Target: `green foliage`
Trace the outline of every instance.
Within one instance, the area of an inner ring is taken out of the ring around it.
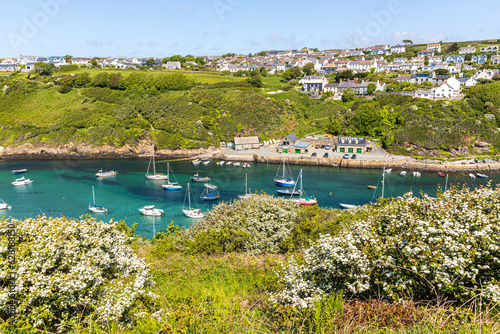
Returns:
[[[282,75],[282,77],[284,81],[288,81],[292,79],[298,79],[302,77],[302,72],[300,68],[296,66],[293,67],[284,71]]]
[[[260,75],[253,75],[247,79],[249,84],[254,87],[259,88],[261,88],[263,85],[262,79]]]
[[[355,95],[354,91],[350,88],[348,88],[344,90],[342,97],[342,101],[346,103],[354,100],[355,99]]]
[[[51,63],[50,63],[39,62],[35,63],[35,72],[43,76],[48,76],[52,74],[55,70],[56,69],[55,65]]]
[[[307,64],[303,66],[302,71],[303,71],[305,75],[312,75],[314,72],[314,64],[312,63],[307,63]]]
[[[63,85],[59,87],[58,90],[59,93],[64,94],[68,93],[72,90],[71,86],[67,85]]]

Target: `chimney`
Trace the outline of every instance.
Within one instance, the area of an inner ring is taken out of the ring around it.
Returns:
[[[341,79],[340,78],[339,83],[342,83],[343,81],[343,79]]]
[[[355,82],[357,85],[358,81],[358,78],[355,78]]]

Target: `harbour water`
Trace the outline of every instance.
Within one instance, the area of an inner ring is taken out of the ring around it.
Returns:
[[[0,161],[0,198],[13,207],[9,210],[0,211],[0,216],[19,218],[34,217],[43,214],[49,216],[77,218],[90,213],[88,206],[92,187],[94,185],[97,203],[109,209],[107,214],[92,214],[102,221],[123,220],[130,226],[135,222],[139,224],[136,233],[151,239],[153,232],[165,230],[171,222],[187,228],[192,224],[192,220],[182,215],[186,186],[192,176],[198,171],[200,177],[208,176],[212,178],[212,184],[217,185],[221,195],[219,201],[205,202],[200,199],[204,183],[191,183],[192,194],[196,206],[205,211],[221,201],[235,200],[238,194],[244,193],[245,174],[248,174],[248,191],[275,194],[278,188],[273,181],[279,165],[251,163],[251,168],[236,167],[232,165],[217,166],[214,159],[206,166],[201,165],[193,166],[190,161],[171,161],[170,166],[176,179],[184,188],[180,191],[165,191],[161,186],[165,181],[152,181],[145,178],[148,160],[132,159],[128,160],[32,160]],[[382,170],[346,169],[316,166],[289,166],[295,179],[301,167],[303,171],[303,181],[305,192],[316,197],[320,206],[339,209],[339,203],[356,204],[369,203],[375,191],[366,187],[370,185],[377,186]],[[435,173],[422,173],[421,177],[413,177],[410,170],[405,177],[399,175],[400,170],[395,170],[386,176],[385,197],[395,197],[411,191],[417,196],[421,191],[434,197],[439,185],[445,181]],[[472,188],[484,185],[490,180],[495,184],[500,174],[486,173],[490,176],[486,179],[470,179],[467,173],[449,174],[449,184],[465,184]],[[147,205],[153,205],[166,211],[164,216],[155,218],[142,216],[137,209]],[[12,175],[11,171],[24,168],[29,169],[25,176],[35,182],[29,185],[16,187],[11,184],[20,175]],[[116,170],[119,174],[113,177],[97,178],[94,174],[100,170]],[[166,160],[158,160],[157,171],[166,171]],[[380,187],[374,197],[378,197],[382,194]]]

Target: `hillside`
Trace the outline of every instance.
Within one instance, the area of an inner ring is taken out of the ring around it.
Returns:
[[[499,127],[500,83],[485,83],[472,88],[465,100],[440,102],[391,96],[384,93],[372,99],[357,99],[347,102],[327,100],[310,100],[308,96],[296,91],[278,76],[261,77],[263,88],[253,87],[245,77],[236,77],[207,72],[149,71],[78,69],[70,72],[55,72],[50,75],[26,74],[0,75],[0,85],[3,89],[0,95],[0,146],[17,146],[25,143],[55,147],[69,143],[82,143],[120,147],[126,144],[133,146],[141,142],[154,140],[158,148],[199,148],[212,146],[238,135],[259,135],[261,140],[278,139],[292,131],[301,136],[328,132],[337,135],[365,136],[379,140],[391,152],[414,155],[451,156],[486,153],[475,149],[474,145],[478,140],[490,144],[487,154],[495,154],[500,144]],[[287,89],[281,93],[269,95],[265,92]],[[382,79],[377,75],[369,75],[366,80]]]

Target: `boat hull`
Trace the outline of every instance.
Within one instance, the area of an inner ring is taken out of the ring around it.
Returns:
[[[175,190],[182,190],[182,186],[178,185],[162,185],[163,189],[166,190],[172,191]]]
[[[168,180],[168,176],[163,174],[160,174],[150,175],[147,174],[145,175],[147,179],[152,180]]]
[[[190,218],[197,219],[199,219],[204,218],[204,214],[198,209],[186,210],[188,209],[184,209],[182,210],[184,215]]]
[[[11,208],[12,207],[4,203],[0,203],[0,210],[7,210]]]
[[[107,213],[107,209],[103,207],[89,207],[89,210],[94,213]]]
[[[116,176],[117,174],[117,172],[113,171],[109,171],[111,172],[99,172],[95,174],[98,177],[109,177]]]
[[[274,180],[276,185],[282,186],[285,187],[294,187],[296,185],[295,181],[291,180]]]
[[[339,206],[344,209],[349,209],[357,207],[357,205],[347,204],[339,203]]]
[[[297,190],[293,191],[288,189],[286,190],[277,190],[277,193],[281,195],[300,195],[302,194],[300,190]]]
[[[212,180],[208,177],[201,178],[197,177],[191,177],[191,181],[196,182],[202,183],[207,182]]]
[[[13,169],[12,174],[16,175],[18,174],[22,174],[27,172],[27,169],[22,169],[20,170],[14,170]]]
[[[220,197],[220,195],[204,195],[206,196],[202,196],[201,199],[205,201],[211,201],[218,200]]]

